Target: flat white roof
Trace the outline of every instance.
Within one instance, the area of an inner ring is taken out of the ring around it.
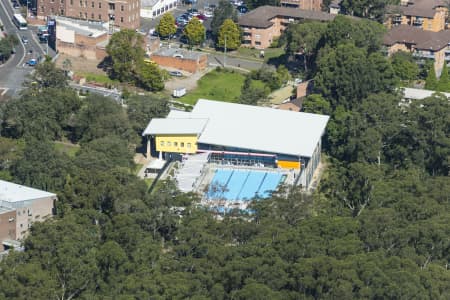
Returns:
[[[426,98],[431,96],[435,93],[437,93],[437,91],[421,89],[411,88],[403,88],[403,96],[405,99],[409,99],[418,100]],[[443,94],[448,98],[450,97],[450,93],[444,93],[440,92]]]
[[[150,122],[144,131],[143,135],[168,134],[198,134],[202,132],[208,120],[204,118],[168,118],[164,119],[160,118],[153,118]]]
[[[248,149],[267,152],[307,157],[311,157],[324,132],[329,116],[314,114],[281,110],[263,107],[199,99],[192,112],[193,115],[203,115],[209,117],[209,121],[197,142],[201,143]]]
[[[281,110],[262,107],[200,99],[191,113],[171,111],[167,119],[152,119],[142,135],[199,133],[199,143],[245,149],[264,152],[306,157],[311,157],[324,132],[330,116]],[[181,116],[185,118],[175,118]]]
[[[148,168],[153,169],[162,169],[164,166],[166,162],[165,160],[157,159],[149,162],[146,167],[148,170]]]
[[[50,197],[56,197],[56,194],[51,193],[37,189],[17,184],[6,181],[0,180],[0,201],[5,201],[10,203],[43,198]]]

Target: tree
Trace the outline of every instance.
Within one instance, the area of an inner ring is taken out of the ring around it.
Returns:
[[[412,55],[413,54],[403,51],[398,51],[392,55],[391,59],[391,64],[393,69],[396,76],[401,80],[411,81],[417,79],[419,74],[419,68]]]
[[[137,76],[138,84],[143,88],[147,90],[154,91],[160,91],[164,89],[164,78],[163,73],[156,64],[142,64],[139,68],[137,72]]]
[[[156,29],[158,33],[161,37],[169,37],[169,38],[174,34],[176,33],[177,29],[175,24],[175,20],[174,16],[170,13],[165,13],[162,17]]]
[[[241,35],[239,26],[234,22],[230,19],[226,19],[220,28],[219,33],[217,46],[221,48],[225,47],[230,50],[234,50],[238,48],[241,44]],[[225,42],[226,40],[226,44],[225,46]]]
[[[199,45],[204,41],[205,37],[205,32],[206,32],[205,28],[198,18],[194,17],[189,21],[189,22],[184,29],[184,33],[187,37],[191,46],[194,45]]]
[[[443,92],[449,92],[450,90],[450,80],[448,72],[448,68],[446,63],[444,63],[439,80],[438,85],[438,89],[436,90]]]
[[[387,60],[378,53],[373,53],[368,56],[365,49],[358,48],[353,44],[340,44],[336,49],[330,50],[319,58],[317,64],[317,73],[315,77],[315,89],[322,94],[329,100],[333,108],[342,105],[347,109],[352,107],[356,102],[372,93],[392,90],[396,82],[392,68]]]
[[[139,95],[132,95],[127,101],[127,111],[128,117],[131,123],[133,128],[138,134],[142,134],[143,131],[152,118],[161,118],[166,116],[169,112],[169,102],[165,99],[161,97],[154,95],[143,96]]]
[[[247,75],[241,90],[241,97],[240,95],[239,103],[251,105],[256,105],[258,101],[260,101],[266,98],[266,97],[270,91],[270,89],[265,89],[264,85],[259,84],[253,80],[252,80],[251,76]]]
[[[134,137],[129,121],[125,112],[119,104],[110,98],[95,94],[90,94],[86,100],[86,104],[77,115],[74,122],[74,132],[72,137],[75,141],[88,142],[95,139],[113,135],[118,136],[128,141],[132,141]]]
[[[70,59],[68,58],[66,58],[62,63],[62,68],[65,72],[67,74],[69,72],[71,67],[72,67],[72,63]]]
[[[340,5],[341,5],[343,11],[347,14],[356,16],[366,18],[374,19],[380,22],[382,21],[386,11],[386,6],[393,4],[397,4],[398,2],[394,0],[343,0]]]
[[[343,43],[353,43],[358,48],[362,48],[366,49],[368,53],[377,52],[381,47],[383,37],[386,30],[383,25],[373,21],[362,19],[354,19],[341,15],[337,15],[333,21],[328,23],[327,29],[324,32],[321,43],[321,48],[328,46],[332,49]]]
[[[55,63],[51,61],[44,61],[43,63],[39,64],[35,67],[35,71],[29,76],[29,80],[28,80],[23,84],[27,87],[31,87],[35,89],[40,90],[46,88],[64,88],[68,87],[68,78],[65,71],[56,67]]]
[[[217,7],[214,11],[214,15],[213,18],[211,22],[211,31],[214,38],[217,39],[219,35],[220,28],[223,24],[226,19],[230,19],[234,22],[236,23],[238,21],[237,12],[236,10],[230,2],[225,0],[220,0]]]
[[[302,105],[302,109],[306,112],[311,113],[323,114],[328,115],[331,113],[331,108],[330,103],[319,94],[311,94],[305,98]]]
[[[438,88],[438,82],[435,71],[434,64],[432,64],[428,72],[425,84],[425,89],[432,90],[437,90]]]
[[[131,29],[125,29],[113,34],[106,48],[108,54],[111,58],[112,62],[111,76],[123,82],[131,82],[135,80],[136,74],[139,67],[143,64],[144,52],[143,45],[144,43],[142,35]]]
[[[281,39],[286,41],[288,54],[292,56],[299,54],[303,56],[303,62],[305,70],[312,68],[314,64],[316,56],[320,46],[319,42],[320,42],[324,33],[327,28],[327,24],[322,22],[306,22],[304,23],[298,23],[290,24],[287,29],[283,33]]]

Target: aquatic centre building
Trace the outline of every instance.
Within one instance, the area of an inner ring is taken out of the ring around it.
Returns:
[[[284,169],[294,171],[297,175],[295,184],[308,188],[315,170],[320,162],[321,150],[321,138],[325,131],[329,116],[273,109],[271,108],[200,99],[191,112],[172,110],[166,118],[153,118],[142,134],[147,137],[147,156],[151,154],[169,159],[179,159],[183,157],[200,153],[208,153],[208,162],[223,165]]]

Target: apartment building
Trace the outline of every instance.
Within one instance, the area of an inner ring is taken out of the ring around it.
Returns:
[[[321,11],[323,1],[321,0],[281,0],[280,3],[281,6],[288,7],[296,8],[306,10]]]
[[[33,223],[43,221],[50,217],[54,214],[55,201],[57,200],[56,194],[9,182],[0,180],[0,251],[5,241],[9,240],[13,241],[22,240],[26,235],[29,229]]]
[[[444,0],[402,0],[400,5],[389,6],[387,10],[385,25],[389,28],[400,25],[406,25],[419,28],[424,30],[437,32],[446,29],[446,21],[448,14],[448,1]]]
[[[251,47],[258,49],[264,49],[269,47],[275,38],[279,37],[281,34],[289,24],[303,20],[330,21],[334,19],[336,15],[334,15],[320,11],[315,11],[284,7],[266,6],[261,6],[244,15],[239,18],[238,22],[243,34],[242,46]]]
[[[419,63],[427,59],[431,59],[434,60],[434,66],[437,76],[440,76],[444,63],[450,62],[450,30],[444,30],[437,32],[424,30],[420,28],[407,25],[401,25],[394,27],[384,36],[383,43],[387,48],[388,54],[389,56],[398,51],[406,51],[411,53],[417,58]]]
[[[140,25],[140,0],[56,0],[38,0],[35,2],[36,8],[37,18],[44,20],[49,16],[64,16],[79,19],[104,23],[107,22],[114,27],[122,28],[137,29]]]

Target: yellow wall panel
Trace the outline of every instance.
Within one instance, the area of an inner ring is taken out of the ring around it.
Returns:
[[[279,160],[277,163],[277,164],[279,168],[292,169],[300,169],[300,162],[296,161],[285,161]]]
[[[155,137],[155,143],[157,151],[179,153],[197,153],[197,135],[160,135]]]

